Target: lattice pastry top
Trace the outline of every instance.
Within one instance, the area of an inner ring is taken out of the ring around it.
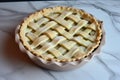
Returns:
[[[91,53],[99,46],[102,33],[101,26],[101,22],[97,20],[90,14],[89,14],[82,10],[73,8],[71,7],[55,7],[51,8],[46,8],[35,13],[30,15],[29,17],[24,20],[24,21],[20,26],[19,35],[22,42],[26,49],[28,50],[35,55],[40,57],[46,60],[66,61],[73,61],[81,59],[87,56]]]

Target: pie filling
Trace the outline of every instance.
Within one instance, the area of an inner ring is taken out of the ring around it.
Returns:
[[[37,12],[31,15],[26,19],[24,21],[20,27],[20,31],[19,34],[24,46],[30,51],[34,54],[41,57],[46,60],[51,59],[53,59],[59,61],[71,61],[84,58],[84,57],[89,55],[95,48],[99,46],[100,41],[102,33],[100,26],[101,26],[101,23],[92,16],[82,10],[77,9],[69,7],[55,7],[51,8],[47,8]]]

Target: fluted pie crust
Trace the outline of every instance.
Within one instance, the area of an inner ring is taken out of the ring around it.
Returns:
[[[60,62],[66,62],[79,60],[84,58],[94,51],[99,45],[101,41],[102,31],[101,27],[102,23],[90,14],[89,14],[84,11],[80,9],[76,9],[71,7],[63,7],[57,6],[59,7],[46,8],[36,12],[32,14],[27,18],[24,20],[20,26],[19,33],[20,39],[25,48],[30,51],[30,52],[36,56],[38,56],[48,61],[53,60]]]

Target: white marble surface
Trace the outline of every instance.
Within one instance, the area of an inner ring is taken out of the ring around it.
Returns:
[[[75,2],[67,1],[68,2],[60,1],[50,1],[44,2],[46,1],[36,2],[16,2],[4,3],[0,3],[0,80],[120,80],[120,31],[120,1],[118,0],[100,0],[96,1],[92,0],[88,0],[86,1],[82,0],[80,1],[73,1]],[[104,22],[104,27],[106,34],[106,43],[102,49],[100,55],[99,55],[95,57],[88,63],[82,67],[71,71],[57,72],[43,69],[37,66],[33,63],[31,61],[27,56],[20,51],[17,44],[15,43],[14,38],[14,31],[18,23],[19,24],[20,23],[22,19],[31,13],[42,8],[50,6],[55,6],[57,5],[65,5],[72,6],[74,7],[83,9],[88,12],[92,14],[96,17]]]

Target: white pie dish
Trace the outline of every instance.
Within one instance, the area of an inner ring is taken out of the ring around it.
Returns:
[[[26,18],[25,18],[21,24],[20,23],[16,29],[15,36],[17,44],[18,43],[21,50],[21,51],[25,52],[29,56],[31,60],[42,67],[53,70],[58,70],[60,71],[73,69],[81,66],[87,62],[92,59],[92,57],[100,52],[101,47],[105,42],[104,36],[105,36],[103,29],[102,31],[103,26],[102,21],[97,20],[94,16],[88,13],[81,9],[77,9],[72,7],[60,6],[55,7],[45,8],[30,15]]]

